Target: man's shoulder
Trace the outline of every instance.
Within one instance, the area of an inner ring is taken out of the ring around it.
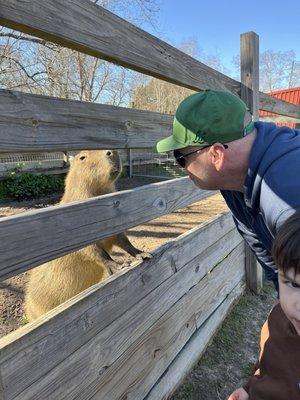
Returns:
[[[274,231],[276,231],[281,223],[290,216],[295,209],[300,208],[300,147],[292,151],[283,154],[269,166],[262,177],[260,188],[260,209],[264,216],[268,226],[273,227]]]

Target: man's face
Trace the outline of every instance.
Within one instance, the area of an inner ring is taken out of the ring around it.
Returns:
[[[280,303],[283,310],[285,314],[297,331],[298,335],[300,335],[300,274],[295,274],[292,269],[285,273],[279,272],[279,283]]]
[[[179,150],[183,156],[192,152],[194,154],[187,155],[185,158],[185,168],[190,178],[199,188],[207,190],[215,190],[219,189],[217,183],[215,171],[210,161],[209,148],[198,148],[194,146],[190,146]]]

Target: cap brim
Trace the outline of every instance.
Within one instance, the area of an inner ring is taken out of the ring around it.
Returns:
[[[185,145],[176,141],[175,141],[173,136],[170,136],[158,142],[154,148],[155,151],[159,153],[167,152],[185,147]]]

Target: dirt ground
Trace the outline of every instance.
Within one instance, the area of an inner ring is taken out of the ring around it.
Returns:
[[[259,297],[247,293],[235,308],[199,363],[189,375],[184,383],[173,396],[171,400],[196,399],[210,400],[219,399],[225,399],[228,394],[245,380],[250,367],[255,361],[257,353],[258,332],[274,300],[274,295],[272,289],[268,288]],[[128,235],[133,244],[139,248],[150,252],[157,247],[218,214],[229,211],[220,194],[215,195],[192,205],[133,228],[128,231]],[[28,273],[24,273],[0,283],[0,337],[18,328],[23,322],[23,303],[25,286],[28,279]],[[0,217],[6,216],[34,209],[50,206],[59,201],[59,195],[49,197],[33,201],[15,202],[0,202]],[[120,179],[118,185],[119,190],[131,188],[154,182],[154,179],[137,177]],[[112,256],[119,261],[123,259],[129,259],[123,253],[115,252]]]

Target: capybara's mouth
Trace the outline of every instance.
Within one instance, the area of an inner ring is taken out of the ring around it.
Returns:
[[[113,168],[110,173],[112,177],[117,177],[121,172],[121,168]]]
[[[116,174],[120,173],[122,169],[121,163],[119,161],[115,160],[112,164],[111,169],[111,173]]]

